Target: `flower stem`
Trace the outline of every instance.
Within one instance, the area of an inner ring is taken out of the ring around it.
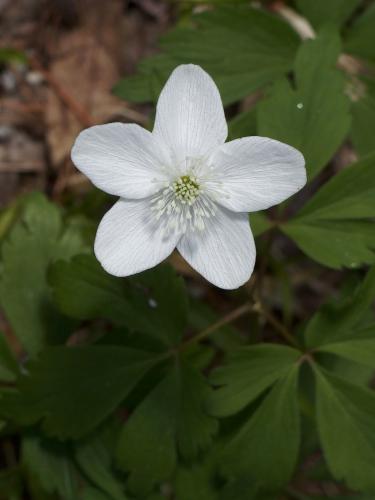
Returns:
[[[183,351],[191,345],[201,341],[205,339],[212,333],[221,327],[255,310],[255,305],[253,304],[246,303],[232,311],[226,315],[216,322],[206,328],[195,336],[192,337],[182,344],[180,348]]]
[[[299,344],[293,335],[289,331],[271,312],[266,309],[264,305],[257,301],[257,307],[259,314],[263,316],[275,329],[286,341],[288,344],[292,345],[297,348],[300,348]]]

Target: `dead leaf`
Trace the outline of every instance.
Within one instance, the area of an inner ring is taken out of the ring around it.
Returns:
[[[119,99],[111,95],[111,89],[119,78],[119,49],[122,38],[122,2],[118,0],[108,0],[104,2],[95,2],[95,8],[83,1],[85,6],[79,28],[66,32],[61,31],[51,53],[51,62],[48,72],[66,94],[91,116],[93,123],[102,123],[110,120],[111,116],[115,115],[123,105]],[[81,129],[88,125],[80,122],[72,111],[61,98],[53,87],[49,86],[47,98],[46,113],[47,137],[52,165],[56,168],[63,163],[69,155],[74,141]]]

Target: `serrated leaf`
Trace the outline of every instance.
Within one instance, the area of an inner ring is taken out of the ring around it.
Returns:
[[[212,458],[212,451],[209,451],[198,463],[188,464],[180,464],[176,472],[174,481],[176,498],[179,500],[190,500],[194,497],[194,500],[218,500],[218,493],[215,481],[215,464]]]
[[[317,352],[328,352],[347,359],[375,368],[375,324],[362,330],[357,331],[351,334],[350,338],[326,344],[319,347]]]
[[[211,382],[217,386],[221,386],[211,396],[207,404],[207,408],[211,414],[222,417],[236,413],[251,403],[263,392],[278,380],[286,375],[302,353],[290,347],[276,344],[259,344],[254,346],[243,347],[232,354],[226,364],[214,371],[211,377]]]
[[[183,457],[190,459],[196,456],[199,452],[208,448],[218,427],[216,420],[204,412],[204,405],[211,391],[204,377],[197,371],[186,363],[182,361],[175,369],[174,375],[177,379],[179,384],[178,391],[179,400],[178,413],[179,411],[176,432],[178,449]]]
[[[316,367],[315,371],[317,388],[317,418],[320,438],[326,460],[332,473],[337,480],[345,480],[350,488],[366,492],[375,492],[375,478],[372,472],[375,458],[375,426],[373,417],[375,413],[375,394],[370,390],[350,383]]]
[[[374,28],[375,20],[375,5],[370,5],[364,12],[355,22],[350,28],[346,36],[345,51],[361,58],[370,60],[370,61],[375,62]]]
[[[61,311],[65,314],[78,319],[85,319],[106,318],[117,324],[126,326],[132,330],[137,330],[159,338],[166,345],[176,345],[180,339],[187,320],[188,299],[183,279],[179,277],[169,265],[161,265],[156,268],[126,280],[112,276],[105,272],[93,255],[78,255],[69,262],[58,262],[51,267],[49,274],[49,281],[53,289],[55,299]]]
[[[306,18],[311,22],[314,27],[318,28],[326,24],[333,24],[339,26],[343,24],[351,15],[359,4],[360,0],[331,0],[327,2],[326,0],[297,0],[297,7]]]
[[[112,466],[112,459],[113,453],[112,446],[108,446],[106,432],[97,433],[83,442],[77,444],[75,448],[75,457],[77,462],[81,469],[92,482],[101,490],[106,493],[111,500],[126,500],[123,485],[115,475]]]
[[[375,298],[375,267],[371,267],[366,276],[357,288],[350,296],[339,302],[330,303],[326,304],[320,308],[307,325],[304,335],[307,348],[315,348],[333,341],[337,340],[349,333],[349,338],[355,338],[357,326],[366,312],[371,306]]]
[[[348,133],[350,125],[349,100],[344,94],[344,77],[335,67],[341,49],[339,36],[334,31],[326,30],[321,32],[317,39],[305,41],[301,46],[297,54],[294,69],[296,88],[292,88],[288,80],[277,81],[267,97],[257,105],[259,135],[273,138],[294,146],[304,154],[309,179],[313,178],[328,162],[342,143]]]
[[[14,225],[2,247],[3,269],[0,281],[0,302],[7,318],[18,338],[31,355],[36,355],[53,331],[55,338],[61,339],[70,328],[70,324],[63,320],[54,307],[51,301],[49,288],[46,281],[46,271],[51,261],[63,254],[66,259],[77,252],[77,246],[71,244],[71,240],[64,234],[60,211],[41,194],[35,193],[28,198],[24,205],[23,213],[18,223]]]
[[[281,227],[283,231],[295,241],[302,251],[315,260],[329,267],[336,268],[346,267],[355,268],[365,263],[371,263],[375,261],[375,235],[373,218],[375,217],[375,177],[373,173],[375,166],[375,153],[344,169],[328,181],[306,204],[296,217]]]
[[[68,445],[54,441],[48,440],[35,434],[29,434],[23,437],[22,446],[22,463],[37,479],[43,488],[48,493],[58,493],[62,500],[77,500],[78,496],[79,486],[81,479],[78,470],[75,465]]]
[[[125,426],[119,440],[117,454],[119,466],[126,471],[130,471],[128,483],[130,491],[143,496],[151,491],[154,483],[164,480],[171,476],[176,464],[175,429],[174,413],[171,402],[176,390],[176,382],[174,377],[170,376],[162,380],[143,402],[138,406]]]
[[[18,422],[27,424],[42,419],[44,430],[49,434],[63,439],[80,437],[94,429],[102,421],[117,407],[150,369],[161,360],[154,353],[122,347],[95,346],[73,348],[55,347],[44,350],[38,360],[31,365],[30,374],[21,378],[18,385],[19,393],[10,395],[4,403],[5,411]]]
[[[163,53],[141,61],[137,75],[124,79],[117,84],[114,91],[118,96],[133,102],[155,101],[170,72],[179,64],[188,63],[198,64],[211,74],[218,86],[225,104],[237,101],[284,74],[290,69],[299,41],[298,37],[284,21],[260,9],[255,9],[247,5],[232,6],[224,5],[192,17],[191,26],[178,26],[160,40]]]
[[[224,450],[221,462],[223,471],[231,477],[245,477],[252,478],[257,483],[264,486],[269,490],[276,489],[289,482],[297,462],[300,440],[300,425],[297,393],[298,375],[299,371],[298,366],[291,367],[288,373],[277,382],[262,401],[257,409],[251,417],[240,429]]]
[[[210,389],[201,375],[183,361],[178,361],[175,365],[138,406],[127,422],[120,437],[117,454],[119,465],[126,471],[130,471],[129,484],[130,490],[140,495],[150,492],[154,484],[170,477],[176,466],[178,450],[185,458],[192,458],[200,451],[209,445],[217,428],[217,422],[205,413],[203,407],[204,402]],[[141,441],[138,436],[143,436]]]

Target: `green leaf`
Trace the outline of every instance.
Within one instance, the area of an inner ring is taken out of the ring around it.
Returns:
[[[352,333],[350,338],[335,342],[329,343],[319,347],[317,351],[331,353],[344,358],[375,368],[375,325]]]
[[[344,140],[349,130],[350,123],[349,100],[344,93],[344,77],[335,67],[341,49],[338,35],[330,30],[321,31],[317,39],[305,41],[298,51],[294,67],[296,89],[292,88],[288,80],[277,81],[266,98],[257,105],[258,117],[258,131],[259,135],[270,137],[294,146],[304,154],[309,179],[313,178],[329,161]]]
[[[80,499],[78,500],[114,500],[106,494],[90,486],[89,486],[85,488],[84,489],[82,493],[81,492]]]
[[[289,372],[291,368],[299,359],[301,352],[286,346],[275,344],[260,344],[252,346],[244,347],[231,354],[227,364],[215,370],[211,378],[212,383],[220,387],[213,393],[208,402],[208,409],[211,414],[222,417],[234,414],[246,407],[268,388]]]
[[[106,432],[102,432],[76,445],[75,450],[75,457],[79,466],[91,481],[104,492],[106,493],[111,500],[127,500],[123,490],[123,486],[117,477],[116,477],[112,468],[112,457],[113,455],[112,442],[110,447],[107,442],[109,441]]]
[[[172,474],[176,466],[178,450],[185,458],[192,458],[200,451],[208,447],[217,428],[217,422],[211,417],[204,413],[203,405],[210,390],[203,377],[189,365],[182,361],[178,361],[175,365],[137,407],[126,424],[120,437],[117,454],[119,465],[126,471],[130,471],[129,482],[129,490],[143,496],[150,491],[155,483],[168,479]]]
[[[317,390],[317,419],[320,438],[326,460],[332,473],[337,480],[345,480],[349,487],[355,490],[374,493],[375,489],[375,478],[373,472],[373,465],[375,458],[375,426],[373,417],[375,413],[375,394],[370,390],[350,383],[315,367]]]
[[[259,236],[263,233],[267,231],[272,228],[272,221],[269,219],[267,217],[263,212],[254,212],[249,215],[250,224],[252,232],[255,237]]]
[[[23,213],[19,221],[14,226],[2,246],[3,268],[0,281],[0,302],[7,318],[20,341],[32,356],[36,355],[53,331],[56,338],[62,338],[70,326],[63,320],[55,309],[51,301],[49,288],[46,281],[46,272],[50,262],[63,255],[67,259],[78,250],[63,233],[61,215],[57,207],[51,203],[41,194],[35,193],[28,198],[24,205]]]
[[[194,500],[218,500],[218,493],[215,482],[215,467],[216,465],[213,459],[213,452],[210,450],[198,463],[188,464],[180,464],[176,472],[175,479],[175,492],[177,500],[190,500],[194,497]]]
[[[240,429],[224,450],[221,462],[223,469],[228,476],[253,478],[253,481],[270,489],[277,489],[289,481],[296,465],[300,440],[300,425],[297,392],[298,374],[299,370],[297,365],[289,369],[288,373],[278,381],[262,401],[260,405],[251,417]]]
[[[365,82],[358,79],[353,81],[351,90],[354,100],[352,104],[352,122],[351,139],[356,150],[359,155],[363,156],[374,151],[375,147],[372,130],[375,128],[375,81],[366,80]]]
[[[373,251],[375,247],[375,235],[373,219],[375,215],[375,205],[373,201],[375,194],[375,178],[374,174],[375,162],[375,153],[358,162],[344,169],[328,181],[306,204],[296,217],[282,226],[282,230],[295,241],[302,251],[315,260],[329,267],[336,268],[346,267],[355,268],[364,263],[371,263],[375,261],[375,255]]]
[[[4,403],[7,412],[21,423],[31,423],[43,418],[43,427],[48,434],[64,439],[80,437],[92,430],[102,421],[111,414],[149,370],[161,360],[153,353],[121,347],[99,346],[74,348],[54,347],[44,350],[38,360],[30,366],[30,375],[22,377],[19,382],[19,394],[8,396]]]
[[[356,327],[360,322],[367,310],[369,310],[375,299],[375,267],[372,267],[368,272],[365,278],[355,291],[351,292],[349,296],[342,301],[325,304],[313,317],[308,324],[305,331],[305,343],[308,348],[315,348],[333,341],[339,340],[348,333],[352,334],[348,337],[355,339],[356,335]]]
[[[257,120],[256,109],[252,108],[239,114],[228,122],[228,140],[232,140],[248,136],[253,136],[257,135]]]
[[[111,320],[116,324],[126,326],[130,329],[140,331],[158,337],[165,345],[176,345],[180,339],[187,320],[188,299],[183,279],[177,276],[173,269],[167,265],[161,265],[156,268],[126,280],[112,276],[105,272],[93,255],[78,255],[69,262],[58,262],[50,268],[49,281],[53,289],[55,299],[61,311],[66,315],[83,320],[87,319],[104,318]]]
[[[199,452],[208,448],[218,427],[216,420],[205,413],[204,406],[211,392],[211,390],[203,376],[191,366],[184,362],[182,362],[175,367],[174,375],[178,382],[178,417],[176,430],[177,444],[179,451],[183,457],[190,459],[196,456]]]
[[[155,482],[165,480],[172,475],[176,463],[175,432],[175,417],[172,405],[173,398],[176,392],[176,380],[172,375],[162,380],[143,402],[138,406],[125,426],[119,441],[117,454],[119,465],[126,471],[130,472],[128,484],[130,490],[140,496],[150,492]]]
[[[275,500],[275,494],[262,490],[254,480],[248,477],[245,477],[229,481],[222,489],[221,489],[218,500]]]
[[[79,486],[81,479],[78,471],[73,461],[71,451],[68,445],[54,441],[42,438],[35,434],[29,434],[23,437],[22,446],[22,463],[36,478],[46,492],[51,493],[58,493],[62,500],[77,500],[78,496]]]
[[[299,42],[298,36],[284,21],[260,9],[255,9],[247,5],[232,6],[225,5],[192,17],[190,26],[179,26],[175,28],[161,40],[162,53],[142,61],[137,75],[124,79],[118,83],[114,90],[115,94],[127,100],[135,102],[155,101],[170,72],[179,64],[190,63],[201,65],[214,79],[218,86],[225,105],[237,101],[289,71]]]
[[[318,28],[326,24],[333,24],[339,26],[345,23],[345,22],[352,14],[358,5],[360,0],[331,0],[327,2],[326,0],[297,0],[297,7],[306,18],[311,22],[314,27]]]
[[[375,4],[369,6],[367,10],[362,14],[350,28],[347,34],[344,48],[346,52],[375,63],[375,49],[373,32],[374,34],[375,14]]]
[[[0,381],[9,382],[14,381],[17,377],[19,371],[18,364],[11,351],[8,345],[4,334],[0,332]]]

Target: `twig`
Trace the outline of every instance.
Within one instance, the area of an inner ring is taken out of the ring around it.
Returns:
[[[270,8],[278,14],[298,33],[302,40],[311,39],[316,38],[316,32],[307,19],[299,14],[291,8],[283,4],[283,2],[277,1]],[[337,67],[343,70],[350,75],[357,75],[363,72],[364,68],[363,64],[356,58],[347,54],[341,54],[338,59]]]
[[[287,21],[290,25],[299,35],[303,40],[308,39],[312,39],[316,37],[316,33],[311,25],[308,20],[296,12],[291,8],[285,5],[281,2],[275,2],[271,7],[272,10],[278,13],[281,17]]]
[[[124,118],[131,120],[145,126],[145,127],[149,127],[150,121],[148,117],[133,109],[124,106],[120,109],[119,114],[120,116],[124,116]]]
[[[261,302],[257,302],[258,306],[258,310],[259,314],[263,316],[288,343],[298,348],[300,348],[299,344],[293,335],[289,331]]]
[[[221,327],[255,310],[255,304],[246,303],[234,310],[229,313],[222,318],[205,329],[196,335],[192,337],[186,341],[181,345],[179,350],[182,351],[191,345],[201,341],[205,339],[212,333]]]

